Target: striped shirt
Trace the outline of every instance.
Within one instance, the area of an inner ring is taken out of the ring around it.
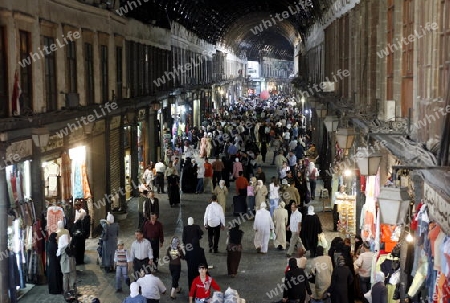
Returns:
[[[126,249],[117,249],[115,252],[114,258],[114,262],[115,262],[117,266],[127,266],[128,261],[129,262],[132,262],[132,260],[129,253]]]

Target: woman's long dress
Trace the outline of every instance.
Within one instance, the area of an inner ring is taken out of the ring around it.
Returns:
[[[103,241],[102,260],[102,266],[106,268],[106,269],[110,268],[114,266],[114,254],[117,247],[118,239],[119,227],[118,223],[113,223],[111,224],[106,224],[102,237]]]
[[[190,289],[193,281],[195,277],[197,277],[199,274],[198,268],[199,264],[204,264],[208,266],[205,255],[204,250],[204,249],[199,246],[199,242],[197,238],[194,238],[193,242],[192,243],[192,249],[186,251],[185,260],[187,261],[188,273],[188,289]]]
[[[47,266],[47,276],[48,282],[49,294],[62,294],[63,288],[63,276],[61,271],[60,260],[56,255],[57,251],[57,247],[56,236],[54,242],[52,241],[47,242],[47,259],[48,257]]]
[[[180,203],[180,194],[179,181],[179,177],[175,175],[170,175],[172,176],[167,177],[168,185],[168,190],[169,202],[171,206],[176,205]]]

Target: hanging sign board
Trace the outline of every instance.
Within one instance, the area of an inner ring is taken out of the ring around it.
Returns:
[[[4,163],[3,161],[2,165],[3,169],[5,165],[10,165],[14,163],[12,162],[23,162],[25,158],[30,157],[32,154],[32,142],[33,141],[30,139],[25,140],[11,143],[11,145],[7,147],[5,155]]]
[[[435,221],[438,222],[442,229],[447,235],[450,234],[450,220],[447,219],[450,217],[450,205],[436,190],[426,183],[424,183],[424,199],[428,206],[428,210],[430,218]]]

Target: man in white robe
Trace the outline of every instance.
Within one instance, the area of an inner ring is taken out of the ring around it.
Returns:
[[[254,244],[258,252],[265,254],[268,250],[268,245],[270,238],[270,232],[274,229],[274,225],[269,211],[266,208],[267,206],[265,202],[262,202],[260,208],[256,214],[253,228],[255,231]]]

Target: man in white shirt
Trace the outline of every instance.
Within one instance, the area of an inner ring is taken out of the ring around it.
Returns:
[[[153,252],[150,241],[149,241],[143,237],[143,230],[139,229],[135,231],[135,236],[136,240],[132,243],[130,252],[130,256],[133,261],[133,269],[135,273],[135,277],[139,277],[141,270],[143,270],[148,273],[150,273],[152,268],[153,262]]]
[[[370,244],[365,241],[361,250],[362,252],[354,263],[355,268],[358,270],[360,281],[361,292],[364,294],[368,292],[371,288],[371,278],[372,264],[374,253],[370,249]]]
[[[295,150],[296,146],[297,148],[297,142],[298,144],[297,138],[294,138],[290,141],[289,146],[289,150],[291,151]]]
[[[80,201],[76,201],[75,204],[75,218],[74,222],[75,224],[78,220],[82,220],[81,221],[85,218],[86,214],[86,211],[81,207],[81,203]]]
[[[147,190],[153,190],[153,184],[154,177],[153,173],[152,166],[153,165],[149,164],[144,172],[142,177],[143,181],[147,188]]]
[[[302,220],[302,215],[298,210],[296,203],[292,203],[291,208],[290,225],[288,225],[286,229],[291,231],[292,233],[290,240],[290,246],[288,251],[286,255],[287,257],[291,257],[291,255],[294,251],[296,245],[298,245],[298,247],[302,247],[302,242],[300,236]]]
[[[166,170],[165,171],[165,176],[166,178],[173,175],[178,176],[179,176],[179,173],[175,166],[173,166],[173,162],[171,160],[168,164],[168,166]]]
[[[208,231],[208,235],[209,251],[211,254],[214,248],[214,253],[218,253],[218,244],[220,237],[220,230],[223,230],[225,225],[225,218],[224,213],[222,207],[218,204],[216,195],[212,195],[211,202],[207,207],[204,216],[204,226]]]
[[[146,298],[147,299],[147,303],[159,303],[160,297],[161,294],[165,294],[166,292],[166,288],[162,281],[151,273],[147,273],[144,277],[140,278],[136,281],[139,285],[141,288],[142,296]]]
[[[197,181],[196,192],[197,194],[205,192],[204,191],[204,176],[205,170],[204,165],[199,164],[197,167]]]
[[[155,165],[156,176],[156,180],[155,181],[158,193],[165,193],[164,190],[164,175],[166,168],[161,158]]]

